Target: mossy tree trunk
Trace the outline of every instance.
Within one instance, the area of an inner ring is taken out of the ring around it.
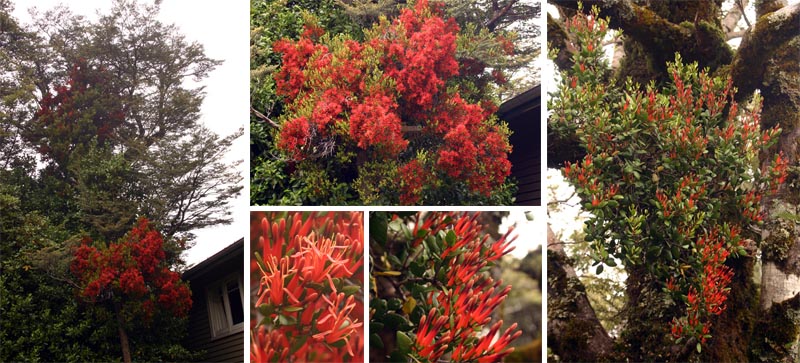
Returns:
[[[548,267],[547,277],[548,293],[548,320],[547,324],[548,346],[564,361],[610,361],[617,360],[612,357],[614,342],[600,323],[587,297],[585,288],[578,278],[574,269],[562,246],[548,225],[547,263]]]
[[[594,329],[586,305],[576,304],[584,294],[576,278],[559,286],[556,294],[550,278],[568,278],[566,271],[573,270],[565,253],[548,248],[549,308],[568,300],[573,302],[571,316],[557,308],[562,316],[549,316],[548,344],[553,348],[575,340],[566,328],[572,320],[583,325],[581,341],[593,355],[573,356],[577,353],[565,348],[563,353],[553,349],[564,361],[630,360],[771,361],[794,361],[800,357],[797,344],[800,327],[800,187],[800,67],[800,4],[787,6],[785,0],[756,0],[757,15],[738,49],[734,51],[725,43],[735,29],[729,27],[733,20],[720,17],[721,1],[644,1],[622,0],[614,1],[584,0],[585,12],[596,4],[601,10],[600,16],[610,18],[610,27],[622,30],[625,54],[614,76],[619,80],[629,77],[643,86],[653,79],[659,84],[668,79],[666,64],[678,51],[686,61],[694,61],[720,75],[730,75],[739,91],[737,101],[744,103],[758,90],[764,99],[761,121],[763,129],[779,125],[783,130],[778,145],[761,157],[771,161],[779,152],[790,164],[789,176],[772,199],[764,202],[765,218],[761,245],[748,245],[749,255],[754,256],[760,251],[763,257],[762,279],[760,293],[753,280],[754,258],[734,259],[727,263],[736,271],[727,310],[713,322],[717,332],[700,354],[695,353],[693,344],[665,347],[659,339],[667,339],[669,325],[660,320],[669,309],[653,297],[660,288],[633,271],[628,271],[626,317],[627,324],[619,338],[612,340],[604,330]],[[574,50],[562,29],[563,19],[548,18],[548,42],[559,50],[556,66],[563,69],[572,66],[570,56]],[[578,161],[584,154],[575,140],[561,139],[548,141],[548,167],[561,167],[565,161]],[[572,10],[577,8],[577,0],[547,0],[552,4]]]

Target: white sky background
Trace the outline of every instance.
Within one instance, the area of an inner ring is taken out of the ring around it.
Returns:
[[[544,244],[546,240],[546,217],[545,208],[539,207],[532,209],[531,213],[534,217],[532,221],[528,221],[523,210],[511,210],[509,215],[503,219],[499,229],[499,233],[504,234],[512,225],[516,226],[513,233],[519,237],[511,244],[516,248],[509,254],[519,259],[523,258],[530,251],[535,249]]]
[[[159,20],[166,24],[175,24],[189,42],[197,41],[205,47],[206,55],[214,59],[225,61],[200,83],[189,80],[190,87],[205,86],[206,96],[202,105],[200,122],[221,136],[229,135],[249,123],[249,1],[214,1],[162,0]],[[234,224],[193,231],[197,236],[196,245],[184,254],[188,264],[195,264],[209,257],[242,237],[248,230],[248,191],[247,186],[248,150],[247,133],[235,141],[225,160],[229,161],[244,160],[240,168],[245,186],[240,197],[233,201],[232,207]],[[96,19],[96,9],[106,14],[111,5],[111,0],[60,1],[56,0],[14,1],[15,8],[13,14],[23,25],[30,22],[28,8],[35,6],[42,12],[62,3],[69,7],[73,13],[86,16],[90,20]]]

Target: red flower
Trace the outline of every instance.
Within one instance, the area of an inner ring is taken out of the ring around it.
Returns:
[[[168,309],[177,316],[185,316],[192,304],[190,291],[186,284],[181,281],[178,273],[169,270],[163,245],[163,239],[160,233],[152,228],[147,219],[141,217],[133,229],[121,239],[104,247],[90,247],[91,240],[85,239],[77,249],[70,267],[82,287],[80,295],[91,303],[111,298],[120,298],[127,302],[139,302],[139,307],[135,309],[146,322],[152,318],[155,308]],[[159,305],[155,306],[153,301],[158,301]]]
[[[362,284],[363,236],[361,212],[347,213],[312,213],[305,216],[300,212],[284,216],[278,213],[253,213],[251,236],[254,251],[263,252],[263,256],[255,265],[253,281],[258,281],[256,307],[266,307],[271,313],[267,317],[259,315],[252,331],[251,361],[363,361],[363,321],[363,303],[355,299],[357,291],[351,288]],[[294,346],[286,338],[289,334],[296,339],[304,335],[306,343],[301,346]]]

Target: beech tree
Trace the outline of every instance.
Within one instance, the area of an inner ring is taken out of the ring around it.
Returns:
[[[195,357],[178,345],[186,330],[182,319],[163,319],[154,326],[134,317],[136,308],[121,303],[121,314],[79,303],[87,298],[76,291],[82,280],[69,270],[80,240],[85,236],[96,242],[96,248],[118,250],[114,243],[130,233],[141,216],[149,219],[152,229],[161,232],[167,257],[163,265],[174,271],[184,266],[179,254],[191,245],[195,229],[231,222],[229,202],[243,189],[236,162],[222,161],[231,144],[242,132],[219,137],[199,123],[203,89],[185,81],[205,79],[219,62],[205,56],[202,45],[187,40],[175,27],[157,21],[158,5],[146,6],[132,1],[120,0],[94,21],[73,14],[63,6],[43,12],[34,12],[31,24],[19,23],[11,14],[12,7],[9,1],[0,1],[0,21],[2,25],[0,56],[6,66],[1,82],[0,130],[0,194],[14,215],[10,223],[23,222],[22,226],[3,224],[2,239],[9,242],[10,253],[2,253],[2,308],[5,316],[28,316],[31,299],[41,300],[42,319],[30,319],[30,325],[4,324],[3,341],[2,360],[90,361],[119,359],[119,328],[138,338],[130,344],[130,358],[141,360],[183,360]],[[41,233],[17,233],[30,228],[41,228]],[[110,291],[118,287],[116,279],[106,285]],[[131,291],[115,291],[117,302],[121,296]],[[77,288],[64,290],[64,284]],[[60,339],[42,339],[54,335]]]
[[[370,355],[371,359],[401,362],[435,362],[445,359],[468,362],[496,362],[515,350],[507,345],[522,334],[515,322],[504,329],[502,320],[496,319],[495,312],[513,287],[496,280],[488,270],[513,249],[510,245],[516,237],[510,237],[511,231],[492,243],[482,224],[477,221],[478,214],[433,212],[421,213],[396,213],[375,212],[370,215]],[[482,333],[483,329],[489,329],[487,334]]]
[[[798,70],[790,59],[796,56],[800,7],[766,1],[755,4],[758,17],[735,52],[725,42],[743,13],[735,8],[719,19],[719,2],[585,2],[586,9],[572,1],[551,1],[562,8],[562,20],[548,19],[552,56],[561,72],[562,81],[550,104],[553,113],[548,121],[548,166],[560,167],[591,215],[584,228],[597,275],[607,266],[622,265],[626,274],[622,332],[612,336],[601,325],[567,254],[554,234],[548,237],[548,269],[549,303],[548,341],[553,353],[566,361],[609,360],[791,361],[795,359],[797,295],[785,293],[786,283],[775,284],[775,276],[791,276],[797,235],[797,185],[798,103],[796,85],[785,80],[797,78]],[[613,73],[603,56],[603,35],[610,29],[623,29],[624,56]],[[761,267],[761,288],[753,279],[755,269]],[[773,72],[760,72],[767,63]]]

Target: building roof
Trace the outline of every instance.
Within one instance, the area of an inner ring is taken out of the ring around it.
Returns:
[[[221,262],[243,255],[244,238],[240,238],[240,239],[203,261],[199,263],[183,273],[183,280],[190,280],[195,277],[200,276],[211,270]]]
[[[541,85],[536,85],[530,89],[502,103],[497,111],[503,118],[507,118],[513,114],[533,110],[531,109],[541,107],[541,103],[537,101],[541,96]]]

